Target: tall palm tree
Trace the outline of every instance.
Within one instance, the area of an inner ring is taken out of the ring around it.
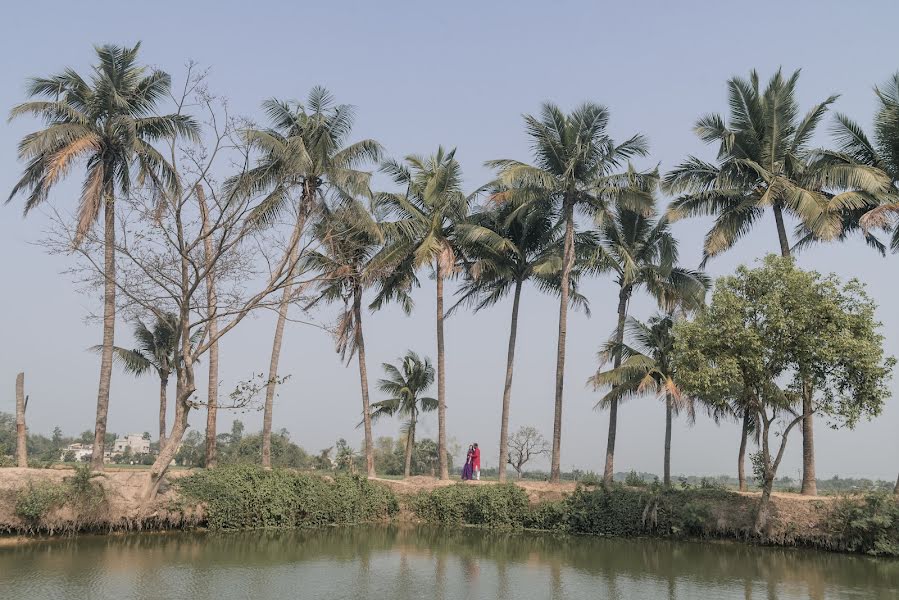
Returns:
[[[378,197],[378,207],[387,216],[395,219],[383,225],[387,238],[387,244],[375,261],[380,265],[391,265],[398,272],[430,266],[434,271],[436,282],[436,310],[438,417],[438,465],[441,479],[448,479],[446,427],[445,355],[444,340],[444,280],[455,273],[458,251],[456,236],[456,225],[464,221],[468,214],[469,200],[461,190],[461,168],[455,157],[455,149],[446,151],[440,146],[436,153],[428,158],[412,155],[405,157],[404,162],[386,161],[381,170],[391,176],[396,184],[405,186],[405,193],[381,193]]]
[[[671,233],[668,220],[664,217],[658,219],[620,205],[598,224],[600,243],[595,261],[597,270],[612,272],[618,286],[617,324],[612,342],[617,345],[623,344],[629,303],[635,291],[643,287],[655,298],[663,308],[670,311],[679,303],[691,309],[702,305],[710,280],[703,272],[677,267],[678,243]],[[608,395],[609,427],[604,474],[605,485],[611,484],[614,471],[614,457],[617,429],[618,396],[613,393]],[[651,176],[643,179],[646,191],[652,194],[656,182]],[[622,355],[612,353],[613,368],[621,367]]]
[[[893,252],[899,252],[899,229],[894,218],[899,214],[899,202],[896,198],[896,189],[899,184],[899,71],[891,77],[885,86],[875,88],[879,106],[874,118],[872,139],[867,136],[862,127],[845,115],[837,114],[834,132],[839,152],[844,160],[878,169],[885,173],[892,185],[885,197],[872,197],[870,203],[845,208],[844,232],[850,232],[862,227],[866,242],[884,252],[886,248],[870,234],[869,229],[879,227],[892,227],[893,231],[890,246]]]
[[[618,357],[620,365],[609,369],[599,371],[587,381],[597,389],[609,388],[596,406],[606,408],[627,399],[648,395],[665,399],[666,421],[663,466],[663,482],[666,487],[671,483],[670,472],[672,417],[684,410],[692,421],[695,415],[693,400],[682,393],[676,382],[676,374],[672,359],[674,344],[673,328],[674,317],[670,314],[658,314],[645,323],[628,316],[627,333],[632,342],[628,344],[610,341],[600,354],[600,366],[606,365],[611,357]]]
[[[839,233],[839,223],[827,209],[830,198],[827,187],[878,190],[884,187],[884,178],[876,170],[857,165],[820,160],[820,153],[809,147],[810,140],[829,107],[839,97],[834,95],[815,105],[801,118],[795,96],[799,70],[786,79],[779,68],[769,81],[764,90],[760,90],[758,72],[752,71],[748,80],[736,76],[727,82],[730,111],[729,122],[718,113],[700,117],[694,128],[700,139],[709,144],[718,144],[717,164],[712,164],[691,156],[666,175],[664,183],[665,192],[681,195],[670,205],[668,215],[671,220],[698,215],[715,215],[715,223],[706,236],[704,247],[705,260],[731,248],[762,216],[768,206],[773,210],[781,254],[790,257],[790,245],[783,214],[790,214],[816,235],[829,238]]]
[[[784,217],[785,212],[799,220],[801,228],[816,238],[829,239],[839,235],[843,225],[842,215],[833,206],[856,206],[868,194],[881,194],[890,184],[880,170],[855,163],[832,160],[809,147],[810,140],[829,107],[839,97],[834,95],[815,105],[801,118],[795,96],[799,70],[786,79],[779,68],[762,91],[757,72],[753,70],[748,80],[736,76],[728,81],[730,116],[729,123],[719,114],[705,115],[696,122],[695,131],[704,142],[719,144],[716,165],[691,156],[666,176],[664,186],[668,193],[681,195],[669,206],[669,219],[701,215],[716,215],[715,223],[704,239],[704,261],[729,249],[760,219],[769,206],[773,212],[782,256],[789,257],[791,253]],[[810,405],[802,408],[807,415],[803,422],[803,494],[815,494],[813,427]],[[828,189],[844,189],[843,194],[831,195]]]
[[[159,429],[159,442],[161,447],[165,445],[166,426],[167,388],[170,375],[174,371],[179,360],[180,344],[176,314],[166,313],[156,318],[151,329],[139,319],[134,323],[133,334],[137,347],[130,349],[114,346],[114,359],[120,362],[126,372],[138,376],[154,371],[158,375],[160,382]],[[94,346],[95,350],[102,351],[102,346]],[[195,333],[193,343],[199,340]]]
[[[471,304],[476,312],[493,305],[511,293],[513,299],[502,404],[498,476],[500,482],[506,482],[506,465],[508,457],[508,429],[521,292],[525,283],[532,278],[536,279],[540,288],[549,291],[558,291],[557,281],[561,263],[561,229],[555,225],[556,216],[544,207],[533,205],[520,208],[508,204],[473,214],[468,221],[457,226],[460,240],[468,260],[468,279],[458,291],[461,299],[449,312],[464,304]]]
[[[438,400],[421,395],[434,383],[434,369],[427,358],[422,359],[410,350],[401,360],[400,368],[388,363],[382,364],[386,377],[378,381],[378,389],[391,397],[372,404],[371,420],[376,421],[385,416],[399,416],[405,419],[404,429],[406,434],[404,477],[411,476],[411,461],[415,440],[415,432],[420,413],[433,411],[438,408]]]
[[[261,153],[257,165],[241,177],[230,182],[232,188],[246,192],[266,194],[251,217],[261,225],[273,225],[280,215],[289,210],[295,213],[294,225],[288,249],[291,264],[297,264],[306,221],[327,192],[341,199],[350,200],[371,195],[369,185],[371,173],[360,168],[364,164],[378,161],[383,150],[375,140],[366,139],[346,145],[354,123],[354,108],[349,105],[335,105],[333,96],[323,87],[314,87],[310,92],[306,103],[271,99],[262,104],[271,125],[264,129],[251,129],[245,132],[248,141]],[[283,335],[289,306],[294,292],[293,286],[286,286],[282,293],[272,347],[263,419],[262,442],[262,465],[271,468],[271,436],[273,407]],[[299,198],[295,201],[293,196],[298,190]]]
[[[49,77],[30,79],[26,93],[33,99],[11,109],[10,119],[29,114],[44,121],[45,128],[26,135],[19,143],[18,155],[27,165],[23,175],[13,188],[7,202],[21,192],[26,196],[25,214],[47,199],[52,188],[65,177],[76,162],[84,163],[86,171],[77,213],[73,243],[77,248],[103,213],[104,239],[104,300],[102,349],[97,401],[95,435],[91,465],[94,470],[102,470],[113,356],[115,313],[115,194],[128,195],[133,180],[157,188],[176,189],[178,184],[174,171],[152,144],[161,139],[182,135],[192,138],[197,137],[197,126],[191,118],[183,115],[157,115],[158,104],[169,94],[171,82],[169,74],[142,66],[137,61],[139,43],[130,48],[108,45],[95,47],[97,62],[88,78],[70,68]]]
[[[636,135],[620,144],[615,144],[607,132],[609,111],[603,106],[587,102],[567,115],[552,103],[545,103],[539,116],[525,115],[526,130],[532,141],[535,161],[533,165],[507,159],[488,161],[487,165],[499,170],[499,182],[507,189],[494,197],[500,201],[508,201],[518,205],[530,203],[548,204],[560,213],[564,229],[562,262],[560,272],[560,299],[553,436],[550,480],[557,483],[560,478],[560,455],[566,336],[571,277],[575,264],[575,222],[577,213],[595,215],[606,210],[611,201],[630,202],[635,209],[652,201],[645,194],[631,188],[615,173],[630,157],[647,154],[647,144],[642,135]]]
[[[329,302],[342,301],[344,305],[335,330],[336,348],[342,359],[351,361],[353,354],[357,355],[361,389],[365,443],[366,472],[369,477],[375,477],[374,456],[365,347],[362,322],[362,301],[364,291],[379,277],[372,263],[372,259],[380,248],[383,241],[380,231],[365,208],[359,202],[342,206],[325,214],[315,227],[315,234],[321,250],[310,253],[307,258],[309,266],[322,274],[317,286],[318,294],[310,306],[322,301]]]

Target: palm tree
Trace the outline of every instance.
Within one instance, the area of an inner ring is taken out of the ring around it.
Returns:
[[[506,203],[494,209],[476,213],[466,222],[458,225],[458,233],[468,259],[468,280],[457,292],[462,298],[449,312],[463,304],[471,304],[476,312],[495,304],[512,292],[513,299],[502,404],[498,475],[500,482],[506,482],[506,464],[508,460],[508,430],[513,373],[521,294],[523,286],[530,278],[536,278],[541,289],[558,291],[556,280],[561,265],[560,228],[554,225],[555,215],[541,207],[532,205],[520,209]]]
[[[617,325],[612,342],[616,345],[623,345],[628,308],[634,292],[644,286],[663,308],[669,311],[679,304],[691,309],[702,305],[710,280],[704,273],[676,266],[678,258],[678,243],[671,233],[668,220],[663,217],[658,219],[620,205],[597,226],[601,242],[594,262],[598,271],[611,271],[618,285]],[[614,454],[617,430],[618,395],[610,392],[606,405],[609,409],[609,429],[604,474],[604,484],[611,484],[614,471]],[[648,194],[655,190],[655,178],[645,177],[642,182]],[[622,355],[612,353],[613,369],[621,367]]]
[[[133,334],[137,344],[135,348],[129,349],[114,346],[114,359],[120,362],[126,372],[138,376],[154,371],[158,375],[160,383],[159,430],[159,443],[161,448],[165,443],[166,425],[167,391],[169,377],[176,367],[179,357],[180,341],[178,337],[177,315],[165,313],[155,319],[151,330],[139,319],[134,323]],[[102,346],[94,346],[95,350],[102,351]],[[198,336],[194,335],[194,343]]]
[[[322,250],[308,254],[308,265],[322,274],[318,286],[318,295],[309,306],[321,301],[328,302],[342,301],[344,305],[335,330],[336,348],[342,359],[350,361],[355,353],[358,359],[364,420],[366,472],[369,477],[375,477],[373,445],[365,348],[362,323],[362,300],[364,291],[377,279],[377,273],[372,267],[372,259],[382,245],[382,237],[375,223],[371,222],[371,216],[358,202],[342,206],[324,216],[315,226],[315,235]]]
[[[378,208],[386,215],[396,219],[383,225],[387,238],[387,244],[375,261],[380,265],[390,265],[400,274],[429,265],[433,268],[436,281],[436,309],[438,416],[438,462],[441,479],[448,479],[446,427],[445,418],[446,403],[445,382],[446,377],[444,339],[444,280],[455,272],[458,252],[455,227],[467,218],[469,201],[461,190],[461,168],[455,157],[455,149],[447,152],[440,146],[436,153],[428,158],[412,155],[407,156],[403,163],[388,160],[381,168],[399,185],[405,186],[405,193],[380,193],[378,199]],[[408,283],[408,275],[401,278]]]
[[[245,132],[246,138],[261,154],[256,166],[241,177],[230,182],[233,189],[253,193],[267,193],[252,216],[260,225],[273,225],[282,213],[290,209],[295,212],[294,226],[288,249],[291,265],[297,265],[306,221],[327,191],[344,200],[353,200],[359,196],[370,197],[370,172],[359,170],[362,164],[379,161],[382,150],[377,142],[367,139],[346,145],[354,120],[354,108],[349,105],[335,105],[333,96],[323,87],[314,87],[309,94],[306,105],[293,101],[268,100],[262,105],[271,123],[267,129],[251,129]],[[282,293],[272,348],[263,419],[262,442],[262,465],[271,468],[271,436],[273,407],[283,335],[289,306],[294,292],[293,286],[286,286]],[[299,198],[295,203],[291,194],[299,189]]]
[[[575,216],[578,212],[596,216],[607,210],[610,201],[630,202],[636,210],[650,201],[645,194],[631,188],[614,172],[631,157],[647,154],[647,143],[641,135],[636,135],[620,144],[615,144],[606,131],[610,112],[603,106],[587,102],[566,116],[555,104],[544,103],[540,116],[525,115],[526,130],[533,143],[535,165],[507,159],[489,161],[486,165],[499,169],[499,181],[506,189],[494,197],[499,201],[508,201],[516,205],[531,203],[548,204],[560,213],[564,228],[562,263],[560,271],[560,299],[553,435],[550,482],[558,482],[560,478],[560,453],[567,317],[572,272],[575,266]]]
[[[627,332],[632,344],[610,341],[600,354],[600,366],[606,365],[611,357],[619,358],[619,365],[607,370],[600,370],[587,381],[597,389],[610,388],[595,406],[605,408],[627,399],[648,395],[664,399],[666,410],[666,426],[665,430],[663,484],[670,487],[670,464],[672,416],[684,410],[692,421],[695,416],[693,400],[682,393],[676,382],[676,375],[672,359],[674,344],[673,326],[675,318],[670,314],[658,314],[645,323],[628,316]]]
[[[843,232],[847,233],[861,228],[867,242],[883,253],[886,248],[868,232],[870,228],[893,226],[893,233],[890,245],[893,252],[899,252],[899,227],[895,226],[895,216],[899,214],[899,203],[896,199],[896,187],[899,182],[899,72],[896,72],[883,88],[875,88],[879,105],[873,122],[873,142],[865,133],[863,129],[846,115],[837,114],[834,132],[841,158],[846,161],[878,169],[886,174],[892,184],[887,198],[873,196],[870,203],[844,209],[844,227]]]
[[[730,112],[729,124],[720,114],[705,115],[696,122],[695,131],[704,142],[719,144],[717,166],[691,156],[665,177],[665,191],[680,195],[670,206],[668,213],[671,220],[689,216],[715,215],[716,221],[704,240],[704,261],[732,247],[758,221],[769,206],[773,210],[782,257],[792,255],[783,215],[787,213],[798,219],[803,230],[820,239],[829,239],[841,234],[843,218],[835,206],[856,206],[868,194],[880,194],[890,184],[879,170],[854,163],[833,160],[809,148],[809,143],[819,123],[838,96],[833,95],[816,105],[801,119],[795,96],[799,70],[786,79],[779,68],[761,92],[757,72],[753,70],[748,80],[736,76],[728,81]],[[815,494],[813,427],[810,405],[804,405],[803,438],[803,494]],[[833,196],[827,189],[849,190]]]
[[[29,114],[44,120],[44,128],[26,135],[18,144],[19,159],[28,162],[23,175],[13,188],[7,202],[20,193],[26,194],[25,215],[46,200],[51,189],[64,178],[75,162],[83,162],[86,170],[76,219],[73,246],[79,246],[103,213],[104,239],[104,297],[102,346],[94,441],[91,465],[94,470],[102,470],[113,356],[115,314],[115,194],[128,195],[134,176],[139,183],[158,188],[177,189],[177,179],[172,168],[152,145],[154,141],[179,135],[196,138],[198,129],[192,118],[182,115],[157,116],[156,107],[169,93],[171,82],[169,74],[137,64],[139,43],[130,48],[108,45],[95,48],[98,62],[87,79],[70,68],[59,74],[29,80],[27,95],[34,99],[12,108],[10,119]]]
[[[438,400],[431,397],[420,396],[434,383],[434,369],[427,358],[422,359],[410,350],[401,360],[400,368],[388,363],[382,364],[386,377],[378,381],[378,389],[391,397],[372,404],[371,420],[375,421],[385,416],[399,416],[405,419],[404,429],[406,434],[404,477],[411,476],[411,461],[415,440],[415,431],[420,413],[433,411],[438,408]]]

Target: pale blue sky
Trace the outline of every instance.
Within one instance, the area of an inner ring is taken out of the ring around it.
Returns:
[[[229,98],[232,111],[258,118],[260,102],[269,97],[302,98],[314,84],[326,85],[339,100],[359,107],[354,137],[375,137],[395,156],[433,151],[437,145],[456,146],[470,189],[490,177],[482,162],[495,157],[529,158],[521,117],[549,99],[568,109],[585,100],[606,104],[612,112],[611,131],[618,139],[639,131],[650,138],[652,157],[640,165],[668,168],[690,153],[714,158],[690,131],[694,120],[705,112],[726,110],[725,80],[757,68],[765,79],[778,67],[803,69],[798,95],[803,109],[834,92],[843,94],[835,107],[868,126],[874,109],[873,87],[899,68],[899,42],[894,34],[899,8],[894,2],[443,2],[150,2],[19,2],[5,7],[0,30],[0,110],[22,101],[25,78],[56,72],[69,65],[83,72],[92,60],[91,44],[143,42],[143,60],[170,72],[177,85],[189,58],[211,68],[210,88]],[[72,434],[92,426],[99,359],[86,349],[100,341],[100,326],[82,321],[97,299],[77,294],[62,272],[70,263],[35,246],[48,222],[38,212],[23,221],[19,201],[0,209],[0,280],[6,283],[0,306],[0,410],[13,411],[13,374],[25,370],[32,429],[47,432],[56,424]],[[282,389],[275,413],[276,428],[285,427],[310,451],[330,445],[341,435],[357,444],[358,382],[355,367],[342,367],[325,333],[296,325],[288,329],[281,364],[293,377]],[[487,464],[494,464],[510,305],[505,303],[475,316],[463,312],[448,321],[448,427],[458,442],[480,441]],[[612,327],[615,293],[607,278],[585,285],[594,315],[571,317],[563,433],[562,466],[600,470],[605,447],[607,416],[591,410],[596,397],[583,383],[595,368],[595,352]],[[551,431],[557,302],[530,290],[523,300],[511,425],[535,425],[547,434]],[[899,408],[891,400],[881,418],[851,431],[829,431],[821,420],[816,434],[818,473],[894,477],[899,450]],[[372,384],[383,361],[394,360],[408,348],[434,356],[432,287],[425,280],[411,319],[392,308],[366,318]],[[813,248],[799,258],[801,266],[860,278],[882,306],[895,299],[898,256],[880,257],[855,240],[842,246]],[[692,429],[679,422],[674,433],[673,472],[733,473],[739,433],[736,424],[716,426],[701,418]],[[617,468],[660,472],[664,410],[649,398],[624,405],[619,416]],[[223,344],[222,373],[225,388],[267,367],[273,323],[267,314],[244,322]],[[109,429],[116,432],[155,430],[156,383],[114,373]],[[708,270],[716,277],[777,247],[772,222],[765,221],[731,252],[712,262]],[[36,123],[23,120],[0,125],[0,191],[10,189],[20,172],[14,145]],[[685,264],[696,265],[707,222],[695,221],[676,225]],[[899,354],[899,316],[881,308],[890,353]],[[800,463],[800,435],[794,435],[782,472],[796,477]],[[63,207],[75,202],[74,188],[61,188],[51,199]],[[633,304],[636,316],[647,316],[652,306],[643,298]],[[129,345],[128,326],[119,323],[116,342]],[[396,425],[384,422],[375,433],[395,435]],[[259,414],[243,415],[250,429],[259,428]],[[434,417],[427,417],[424,434],[436,435]],[[205,416],[194,414],[191,425],[202,428]],[[816,143],[826,144],[829,118]],[[225,413],[219,421],[226,430],[232,418]]]

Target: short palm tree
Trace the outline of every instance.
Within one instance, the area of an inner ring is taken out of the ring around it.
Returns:
[[[335,105],[333,96],[323,87],[313,87],[305,104],[293,101],[267,100],[263,106],[271,125],[264,129],[249,129],[245,133],[247,139],[260,153],[257,165],[238,179],[231,180],[230,187],[237,192],[266,194],[252,216],[261,226],[275,223],[280,215],[289,210],[295,213],[293,232],[289,244],[290,264],[297,264],[306,221],[326,192],[348,201],[361,197],[370,197],[370,172],[361,169],[362,165],[379,161],[382,149],[376,141],[367,139],[347,144],[354,120],[354,108],[349,105]],[[294,291],[292,286],[286,286],[282,293],[272,348],[263,419],[262,442],[262,465],[268,469],[271,465],[271,436],[273,407],[280,355],[289,305]],[[298,190],[300,198],[294,203],[293,196]]]
[[[627,399],[649,395],[664,399],[666,410],[663,480],[665,487],[670,486],[670,465],[672,417],[684,410],[692,421],[695,415],[693,401],[682,393],[677,384],[672,358],[674,339],[672,330],[674,319],[671,314],[660,314],[653,317],[645,324],[629,316],[627,322],[627,333],[632,343],[610,341],[600,353],[600,369],[614,356],[619,364],[607,370],[600,370],[587,381],[597,389],[608,389],[597,404],[597,408],[609,408]]]
[[[373,444],[365,347],[362,322],[362,303],[364,291],[376,281],[378,275],[372,266],[372,259],[381,247],[383,239],[378,228],[371,220],[371,216],[360,203],[344,204],[333,211],[327,211],[315,227],[315,234],[320,249],[308,255],[307,260],[310,267],[322,274],[317,286],[318,294],[310,306],[320,302],[343,302],[344,307],[340,314],[335,331],[336,347],[342,359],[350,360],[357,355],[361,388],[365,442],[366,473],[370,478],[375,476]]]
[[[827,208],[832,195],[827,193],[827,187],[851,189],[875,190],[883,188],[884,180],[875,170],[860,166],[819,159],[821,154],[809,147],[812,136],[829,107],[839,97],[834,95],[813,106],[804,117],[800,116],[795,94],[799,71],[786,78],[779,69],[761,91],[757,71],[752,71],[748,80],[736,76],[728,81],[730,112],[729,122],[720,114],[709,114],[696,121],[695,132],[705,143],[718,144],[717,164],[712,164],[691,156],[665,176],[664,187],[666,192],[679,195],[671,205],[668,214],[671,220],[692,216],[715,215],[715,223],[705,237],[704,256],[706,260],[728,250],[751,229],[770,206],[774,214],[781,254],[790,257],[790,244],[784,219],[785,212],[798,219],[803,227],[817,237],[829,238],[839,234],[840,220]],[[848,197],[857,197],[852,191]]]
[[[457,226],[459,237],[467,258],[467,282],[457,290],[462,299],[450,311],[463,304],[471,304],[476,312],[493,305],[511,293],[513,298],[505,377],[503,392],[498,471],[499,482],[505,482],[508,457],[508,430],[514,362],[522,287],[528,280],[535,279],[541,289],[558,292],[558,276],[561,265],[561,230],[556,224],[556,216],[544,207],[534,205],[517,208],[508,203],[472,215],[468,221]]]
[[[635,291],[644,287],[665,310],[671,310],[679,304],[691,309],[702,305],[710,280],[703,272],[678,267],[678,244],[665,217],[657,218],[619,206],[598,225],[600,241],[599,249],[594,260],[598,270],[611,272],[618,286],[617,326],[612,340],[613,344],[623,344],[629,303]],[[607,406],[609,410],[609,427],[604,474],[605,485],[611,484],[614,471],[614,456],[617,428],[618,396],[609,393]],[[621,365],[622,355],[612,353],[614,369]],[[651,182],[647,190],[650,194],[654,186]]]
[[[862,127],[843,114],[837,114],[834,132],[840,153],[846,160],[878,169],[884,172],[893,185],[887,197],[873,198],[870,204],[846,210],[845,230],[849,232],[862,227],[867,242],[879,250],[885,251],[885,247],[869,233],[869,229],[883,227],[893,227],[893,233],[890,245],[893,252],[899,252],[899,229],[894,218],[899,214],[899,203],[896,199],[896,188],[899,183],[899,71],[881,88],[875,88],[879,105],[873,122],[873,140],[866,135]]]
[[[376,421],[384,416],[405,418],[404,431],[406,435],[404,477],[411,476],[411,462],[415,439],[416,426],[421,413],[434,411],[438,406],[438,400],[431,397],[422,396],[434,382],[434,369],[427,358],[422,359],[410,350],[400,361],[400,367],[387,363],[382,364],[386,377],[378,381],[378,389],[391,397],[372,404],[371,420]]]
[[[468,216],[469,199],[461,190],[462,179],[460,166],[455,157],[455,150],[446,151],[440,146],[436,153],[428,158],[412,155],[406,157],[403,163],[388,161],[381,167],[397,184],[406,187],[403,193],[380,193],[377,200],[379,210],[393,221],[382,224],[388,241],[375,262],[392,267],[396,272],[405,273],[429,266],[433,269],[436,281],[436,314],[438,413],[438,465],[441,479],[448,479],[446,424],[445,358],[444,337],[444,281],[455,273],[458,253],[456,225],[464,221]],[[402,276],[403,281],[410,282],[409,276]]]
[[[545,103],[539,116],[525,115],[526,130],[532,141],[535,165],[507,159],[488,161],[487,165],[499,170],[498,181],[506,190],[494,196],[496,200],[519,205],[530,203],[548,204],[559,213],[564,227],[562,262],[560,270],[560,301],[556,372],[555,399],[550,481],[558,482],[560,478],[560,454],[567,318],[572,273],[575,267],[575,224],[577,212],[595,216],[607,210],[611,201],[628,202],[636,209],[652,201],[639,190],[631,188],[628,180],[615,173],[631,157],[645,155],[648,151],[646,140],[640,134],[616,145],[607,131],[610,112],[603,106],[587,102],[567,115],[552,103]]]
[[[46,200],[52,188],[65,177],[76,162],[84,164],[86,170],[74,230],[73,244],[78,247],[102,214],[104,229],[104,305],[102,346],[94,444],[91,465],[94,470],[102,470],[113,356],[115,313],[115,196],[129,194],[133,180],[167,192],[178,187],[173,169],[151,143],[180,135],[196,138],[197,126],[191,118],[183,115],[156,115],[157,106],[169,93],[171,82],[168,74],[142,66],[137,62],[139,43],[130,48],[108,45],[95,47],[97,62],[87,79],[71,68],[51,77],[30,79],[27,90],[32,100],[12,108],[10,119],[29,114],[44,120],[45,127],[25,136],[19,144],[19,159],[27,162],[24,174],[13,188],[7,202],[20,193],[26,194],[25,214]]]
[[[166,434],[167,388],[170,375],[175,370],[179,360],[180,341],[177,334],[178,328],[177,315],[166,313],[156,318],[151,329],[139,319],[134,323],[133,334],[137,345],[133,350],[114,346],[114,359],[120,362],[126,372],[139,376],[153,371],[158,375],[160,382],[159,427],[159,441],[160,447],[164,446]],[[95,350],[102,351],[102,346],[96,346]],[[195,342],[199,340],[199,335],[195,333]]]

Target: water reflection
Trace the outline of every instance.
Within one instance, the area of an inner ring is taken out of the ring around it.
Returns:
[[[555,537],[550,535],[453,530],[376,527],[279,532],[156,534],[78,538],[43,542],[0,550],[0,597],[39,600],[57,598],[126,599],[191,598],[195,600],[245,598],[372,598],[453,600],[483,598],[515,599],[595,597],[616,600],[639,598],[719,598],[752,599],[899,598],[899,561],[805,551],[759,548],[727,543],[678,543],[661,541]]]

